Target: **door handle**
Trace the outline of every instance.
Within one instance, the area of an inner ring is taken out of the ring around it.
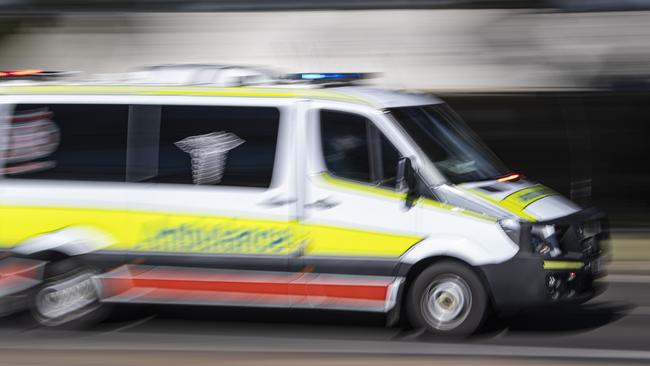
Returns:
[[[297,199],[278,196],[276,196],[259,203],[259,205],[272,208],[275,207],[279,207],[291,204],[297,202]]]
[[[310,203],[308,203],[304,206],[307,208],[310,208],[323,210],[330,209],[339,205],[341,203],[332,199],[328,197],[326,198],[320,199]]]

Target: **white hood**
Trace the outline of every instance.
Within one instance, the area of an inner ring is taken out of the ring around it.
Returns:
[[[461,186],[465,191],[479,197],[520,218],[532,221],[545,221],[569,215],[579,211],[581,208],[555,191],[540,184],[526,180],[521,179],[516,181],[504,182],[492,181],[484,182],[466,183]]]

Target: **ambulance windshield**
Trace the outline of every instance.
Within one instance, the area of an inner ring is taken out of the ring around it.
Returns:
[[[445,103],[436,105],[414,106],[394,108],[390,109],[391,114],[398,123],[411,137],[420,148],[436,166],[451,182],[456,184],[474,181],[494,179],[507,175],[509,171],[505,166],[480,140],[458,116]]]

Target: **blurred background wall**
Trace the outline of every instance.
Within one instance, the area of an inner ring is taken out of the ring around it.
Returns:
[[[534,9],[376,9],[364,10],[275,11],[175,13],[171,12],[160,13],[89,11],[5,14],[0,19],[0,68],[32,67],[103,72],[124,71],[136,66],[164,63],[213,62],[267,65],[293,71],[324,70],[356,70],[382,72],[385,76],[381,83],[392,87],[465,90],[572,88],[625,82],[629,77],[650,76],[650,12],[563,12]]]

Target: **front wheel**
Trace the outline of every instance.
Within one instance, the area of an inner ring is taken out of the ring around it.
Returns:
[[[45,281],[35,289],[30,298],[30,310],[32,317],[39,325],[49,327],[84,327],[99,321],[102,313],[102,306],[99,301],[99,295],[92,278],[99,272],[95,269],[80,265],[72,258],[48,264],[45,271]]]
[[[409,320],[414,327],[424,329],[433,334],[455,336],[466,336],[476,331],[481,325],[486,317],[488,306],[487,295],[481,280],[472,269],[462,264],[450,261],[436,262],[417,276],[408,293],[406,308]]]

